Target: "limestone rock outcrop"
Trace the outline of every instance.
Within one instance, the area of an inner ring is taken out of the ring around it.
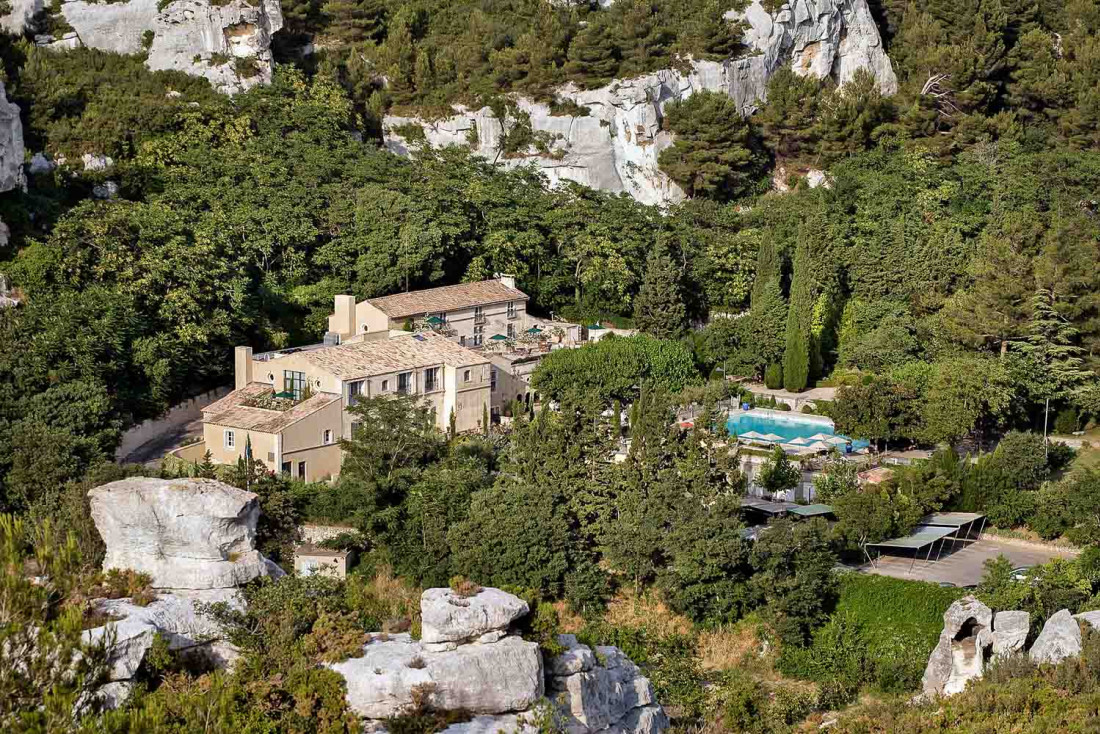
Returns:
[[[566,729],[571,734],[608,731],[638,734],[655,734],[667,728],[669,723],[661,706],[657,704],[651,683],[618,648],[606,646],[597,647],[594,653],[589,647],[578,642],[574,635],[559,635],[557,639],[567,650],[548,663],[549,674],[548,695],[560,713]]]
[[[228,668],[239,656],[218,624],[202,612],[201,605],[224,603],[241,610],[243,604],[236,587],[263,575],[281,576],[282,572],[255,550],[254,541],[259,509],[257,496],[214,480],[188,479],[129,478],[90,490],[91,515],[107,547],[103,570],[130,569],[149,574],[157,591],[155,599],[143,607],[130,599],[100,599],[93,602],[95,610],[113,620],[83,633],[85,643],[108,643],[109,682],[95,693],[101,703],[113,707],[123,703],[133,686],[133,679],[157,635],[166,639],[169,649],[204,667]]]
[[[536,734],[535,720],[547,713],[554,713],[570,734],[605,732],[616,734],[656,734],[668,727],[667,717],[656,701],[651,684],[619,649],[612,647],[588,648],[570,634],[558,637],[566,651],[545,661],[537,643],[525,641],[511,632],[511,624],[529,611],[526,602],[498,589],[486,588],[471,596],[457,595],[449,589],[429,589],[421,595],[422,640],[414,640],[410,634],[374,634],[360,656],[327,666],[346,678],[348,706],[376,728],[384,726],[384,719],[408,713],[418,704],[438,710],[463,710],[477,716],[443,730],[452,734]]]
[[[929,658],[922,681],[922,691],[925,696],[952,695],[964,690],[968,681],[983,676],[986,650],[993,644],[993,613],[989,607],[971,595],[953,602],[943,615],[944,626],[937,644]]]
[[[0,193],[24,186],[24,142],[19,107],[7,99],[5,86],[0,81]]]
[[[164,479],[136,477],[107,484],[89,491],[91,514],[107,548],[103,569],[129,569],[150,574],[155,588],[217,589],[242,585],[268,572],[265,560],[254,547],[255,530],[260,511],[257,496],[215,480],[199,479]]]
[[[994,616],[993,651],[994,656],[1004,656],[1023,650],[1030,628],[1030,614],[1025,611],[1001,611]]]
[[[896,92],[896,78],[865,0],[792,0],[771,14],[756,0],[738,17],[747,27],[744,40],[751,52],[741,57],[720,62],[693,61],[689,71],[662,70],[632,79],[616,80],[602,88],[586,91],[569,84],[556,92],[559,100],[588,111],[578,115],[552,114],[550,106],[524,98],[514,100],[519,111],[530,116],[531,129],[542,139],[544,150],[532,148],[510,156],[501,155],[502,124],[489,108],[471,109],[456,106],[456,115],[440,120],[390,116],[383,119],[384,142],[390,151],[407,156],[419,135],[410,135],[410,125],[419,126],[427,143],[437,147],[456,145],[469,147],[477,154],[505,167],[533,164],[554,184],[568,179],[602,190],[626,193],[647,204],[673,203],[684,198],[684,192],[657,168],[658,156],[674,139],[663,127],[664,107],[701,90],[720,91],[733,98],[744,115],[750,113],[765,96],[768,79],[779,68],[789,62],[798,74],[831,77],[841,84],[849,82],[860,68],[873,72],[884,94]]]
[[[422,620],[422,642],[428,644],[453,644],[477,641],[488,642],[501,637],[512,622],[528,613],[529,609],[527,603],[515,596],[497,589],[487,588],[469,597],[461,596],[448,588],[433,588],[423,592],[421,600]]]
[[[1057,612],[1049,618],[1028,653],[1033,662],[1039,663],[1058,664],[1067,658],[1080,655],[1082,648],[1082,636],[1078,622],[1068,610],[1064,609]]]
[[[231,94],[258,84],[270,82],[273,66],[270,37],[283,26],[283,19],[279,0],[232,0],[224,3],[208,0],[174,0],[161,8],[161,0],[132,0],[110,3],[71,0],[61,4],[61,14],[74,31],[59,40],[49,36],[36,38],[36,44],[57,48],[83,46],[124,54],[147,53],[146,66],[152,70],[177,70],[208,79],[215,88]]]
[[[0,18],[0,26],[4,31],[16,35],[21,35],[30,28],[34,17],[45,8],[45,0],[9,0],[10,11]]]

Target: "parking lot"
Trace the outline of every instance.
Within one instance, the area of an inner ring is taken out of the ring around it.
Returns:
[[[914,562],[913,555],[905,556],[883,555],[877,558],[874,564],[867,563],[860,567],[861,571],[900,578],[940,583],[945,582],[962,587],[978,584],[981,580],[984,572],[983,565],[985,561],[1003,555],[1011,561],[1014,567],[1038,565],[1058,557],[1069,558],[1076,556],[1077,551],[1006,539],[987,537],[967,544],[957,543],[953,552],[948,544],[937,562],[935,551],[931,555],[931,560],[925,561],[925,553],[921,552]]]

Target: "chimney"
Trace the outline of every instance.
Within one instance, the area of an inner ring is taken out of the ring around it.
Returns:
[[[245,346],[237,346],[235,349],[235,389],[241,389],[252,382],[253,351],[251,347]]]
[[[334,312],[330,318],[328,331],[340,335],[343,340],[356,334],[355,321],[355,314],[356,308],[355,297],[351,295],[335,295]]]
[[[515,276],[510,274],[497,274],[496,277],[502,284],[510,288],[515,289],[516,287],[516,283]]]

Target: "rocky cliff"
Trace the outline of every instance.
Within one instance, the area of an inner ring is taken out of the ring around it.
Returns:
[[[865,0],[791,0],[772,15],[756,0],[739,16],[746,26],[744,40],[751,53],[723,62],[695,61],[687,73],[667,69],[628,80],[618,80],[597,90],[581,91],[570,85],[558,91],[558,98],[588,109],[587,115],[552,115],[549,106],[522,98],[516,100],[517,108],[530,117],[531,128],[544,137],[544,152],[533,149],[506,158],[500,155],[501,123],[488,108],[475,110],[458,107],[455,116],[436,121],[390,116],[383,123],[386,147],[396,154],[407,155],[415,137],[409,135],[410,125],[422,127],[426,141],[434,146],[463,145],[503,166],[536,164],[552,183],[569,179],[602,190],[627,193],[643,203],[657,204],[681,201],[685,194],[658,169],[657,157],[672,141],[670,133],[661,130],[664,106],[701,90],[720,91],[732,97],[744,114],[750,113],[765,95],[767,81],[775,70],[790,62],[798,74],[832,78],[843,85],[861,68],[873,72],[884,94],[896,92],[896,78]]]
[[[207,78],[217,89],[229,93],[241,91],[257,84],[270,82],[273,66],[270,44],[272,34],[282,28],[283,20],[279,0],[232,0],[224,3],[208,0],[175,0],[166,4],[161,0],[132,0],[106,3],[74,0],[61,4],[61,13],[73,30],[60,38],[39,35],[35,41],[40,45],[62,49],[83,46],[125,54],[147,52],[146,66],[153,70],[176,70]],[[24,14],[19,6],[4,21],[5,25],[18,25]]]

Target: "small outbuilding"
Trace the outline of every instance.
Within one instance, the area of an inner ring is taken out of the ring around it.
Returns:
[[[294,568],[296,574],[306,576],[318,574],[331,576],[342,579],[346,577],[348,569],[352,564],[354,560],[352,551],[331,549],[312,544],[302,544],[295,549]]]

